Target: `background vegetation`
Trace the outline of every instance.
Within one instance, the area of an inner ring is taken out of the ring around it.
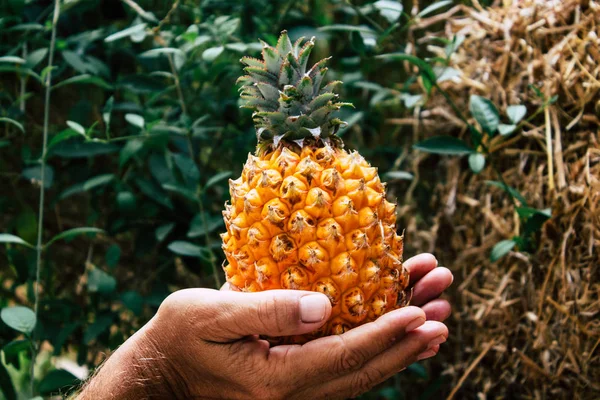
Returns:
[[[389,197],[399,199],[399,229],[405,229],[406,256],[429,250],[455,272],[456,280],[450,296],[456,308],[450,324],[454,336],[435,359],[414,365],[364,398],[497,398],[598,397],[600,326],[594,320],[600,307],[597,245],[600,241],[598,115],[598,46],[599,6],[592,1],[567,1],[547,9],[530,1],[432,1],[252,0],[6,0],[0,3],[0,243],[0,305],[3,321],[0,325],[0,398],[21,399],[65,393],[151,317],[168,293],[184,287],[218,287],[223,281],[219,232],[224,230],[221,211],[228,197],[227,178],[237,176],[256,141],[249,110],[240,109],[235,81],[241,73],[240,56],[260,53],[259,37],[272,44],[283,28],[294,38],[317,36],[312,62],[331,55],[329,78],[345,81],[342,97],[357,107],[340,113],[349,125],[340,132],[348,148],[357,148],[387,179]],[[529,65],[518,62],[532,55],[531,66],[565,36],[563,25],[574,30],[571,71],[580,71],[575,80],[556,80],[553,65],[525,74]],[[574,122],[575,129],[563,138],[566,156],[551,149],[561,145],[560,127]],[[500,27],[511,18],[517,38],[509,40]],[[530,32],[560,27],[541,39]],[[502,54],[509,54],[502,77],[501,59]],[[533,6],[530,14],[517,12]]]

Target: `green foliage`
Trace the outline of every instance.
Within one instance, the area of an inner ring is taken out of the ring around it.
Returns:
[[[381,1],[350,2],[321,0],[308,4],[286,0],[244,2],[231,0],[111,2],[109,7],[100,0],[59,2],[60,16],[55,22],[52,2],[15,0],[0,3],[0,183],[5,190],[0,191],[0,275],[2,318],[15,331],[0,323],[0,341],[5,363],[0,363],[0,388],[7,399],[64,392],[77,383],[68,371],[36,366],[32,388],[21,385],[42,340],[53,346],[53,356],[66,356],[93,367],[94,355],[116,347],[153,315],[164,298],[174,289],[190,286],[218,287],[222,283],[220,237],[223,227],[221,212],[229,196],[227,180],[238,176],[249,151],[256,145],[251,112],[241,108],[236,80],[243,71],[238,59],[247,53],[259,58],[262,47],[257,38],[274,45],[281,30],[287,28],[292,39],[318,37],[309,63],[331,55],[327,79],[344,81],[341,97],[355,104],[356,109],[342,109],[338,116],[349,124],[339,130],[349,148],[358,148],[400,192],[408,188],[413,177],[401,155],[412,143],[409,135],[384,123],[386,118],[425,105],[440,83],[458,75],[449,62],[464,38],[447,38],[444,58],[429,60],[423,48],[417,55],[404,53],[410,27],[422,18],[444,11],[451,1],[427,2],[415,18],[407,13],[413,2]],[[508,107],[505,119],[488,100],[477,98],[473,115],[483,132],[470,125],[471,138],[435,137],[417,144],[415,148],[440,155],[468,155],[470,168],[476,173],[492,165],[492,157],[481,144],[497,131],[502,135],[518,134],[527,111],[523,106]],[[521,204],[525,229],[512,248],[530,249],[546,213],[528,210],[524,200],[500,182],[498,186]],[[411,388],[415,375],[423,387],[432,379],[422,365],[410,368]],[[419,204],[427,205],[432,191],[420,182],[415,192]],[[373,394],[391,398],[402,392],[397,385]],[[16,303],[38,304],[38,314],[11,306]],[[431,211],[424,206],[420,219],[429,224]],[[429,397],[436,398],[440,386],[431,386]],[[413,64],[415,74],[400,67]],[[38,212],[41,192],[45,197]],[[26,341],[19,331],[31,336]],[[430,179],[437,172],[426,171]]]
[[[0,319],[9,327],[19,332],[29,335],[35,327],[36,323],[36,314],[30,308],[21,306],[12,306],[14,307],[3,308],[0,313]]]

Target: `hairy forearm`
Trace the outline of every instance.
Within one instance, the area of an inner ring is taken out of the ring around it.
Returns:
[[[78,400],[128,399],[170,399],[177,398],[165,373],[164,367],[168,362],[150,339],[148,332],[151,328],[152,320],[130,338],[112,355],[74,398]]]

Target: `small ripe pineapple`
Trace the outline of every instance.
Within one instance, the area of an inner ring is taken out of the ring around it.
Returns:
[[[285,30],[281,35],[275,48],[263,43],[262,60],[246,57],[241,60],[248,75],[239,78],[242,83],[241,95],[246,107],[253,109],[258,143],[256,156],[249,155],[240,178],[230,181],[231,202],[223,213],[227,231],[222,235],[224,251],[227,259],[223,269],[232,289],[251,292],[282,288],[318,291],[328,296],[333,306],[332,318],[318,331],[308,335],[284,339],[285,343],[302,343],[319,336],[342,333],[365,322],[372,321],[386,312],[407,304],[408,271],[402,265],[403,238],[395,232],[395,205],[385,200],[385,187],[374,168],[357,152],[347,153],[340,138],[335,135],[343,121],[331,116],[332,112],[348,104],[337,102],[338,95],[332,92],[338,81],[322,86],[326,59],[319,61],[307,71],[307,62],[314,43],[314,38],[302,45],[303,37],[292,45]]]

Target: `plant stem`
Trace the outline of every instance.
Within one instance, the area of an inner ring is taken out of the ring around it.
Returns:
[[[205,244],[210,254],[210,261],[216,288],[220,288],[221,284],[214,254],[211,248],[211,240],[209,235],[207,222],[202,199],[202,190],[198,190],[197,197],[197,202],[202,222],[204,228]],[[168,59],[175,84],[182,113],[187,116],[187,109],[183,92],[181,87],[179,75],[174,62],[172,55],[168,53]],[[167,15],[161,22],[155,31],[155,40],[164,47],[166,47],[166,43],[164,41],[159,35],[159,31],[163,24],[171,14],[177,8],[179,1],[176,1]],[[192,131],[188,128],[186,135],[188,153],[190,158],[200,170],[198,163],[194,154],[192,138]]]
[[[55,0],[54,5],[54,11],[48,60],[48,71],[46,76],[44,110],[43,135],[42,152],[40,160],[41,164],[40,183],[40,190],[38,220],[37,244],[36,248],[37,254],[34,305],[34,310],[36,317],[39,315],[39,296],[40,277],[42,262],[42,254],[43,248],[42,243],[44,211],[45,179],[45,171],[49,124],[50,103],[52,68],[56,38],[56,32],[60,9],[60,0]],[[35,333],[32,333],[32,355],[30,371],[31,377],[31,395],[34,396],[35,382],[34,371],[37,349],[35,342]]]
[[[188,116],[187,112],[187,108],[184,100],[183,93],[181,88],[179,76],[176,69],[173,58],[171,54],[167,54],[171,70],[174,78],[175,84],[183,114]]]
[[[26,101],[25,103],[26,83],[26,78],[25,76],[21,76],[20,83],[20,91],[19,108],[22,113],[25,113],[25,107]],[[24,59],[26,59],[28,51],[27,42],[28,41],[25,41],[22,48],[22,52],[21,57]]]
[[[546,130],[545,128],[546,148],[548,168],[548,185],[551,192],[555,189],[554,184],[553,152],[552,145],[551,125],[550,115],[548,106],[546,106],[544,110]]]

